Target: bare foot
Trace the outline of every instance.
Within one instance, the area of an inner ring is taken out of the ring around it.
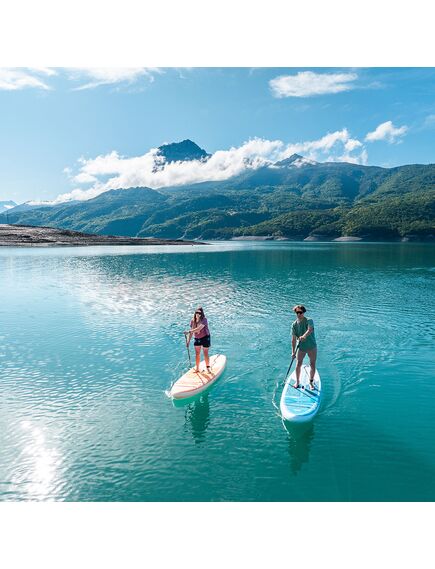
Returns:
[[[314,380],[310,380],[310,390],[314,391],[313,390],[315,389]]]
[[[293,387],[297,389],[301,386],[300,385],[298,382],[296,385],[295,383]]]

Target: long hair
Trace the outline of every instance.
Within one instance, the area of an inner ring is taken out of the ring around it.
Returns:
[[[195,324],[199,324],[205,317],[204,311],[202,307],[198,307],[195,311],[195,312],[192,319]],[[196,312],[201,312],[201,316],[197,320],[197,316]]]

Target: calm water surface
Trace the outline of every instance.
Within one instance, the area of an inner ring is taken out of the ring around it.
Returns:
[[[0,499],[89,501],[274,500],[435,500],[435,456],[434,307],[435,247],[425,244],[234,243],[187,247],[111,247],[37,250],[0,249]],[[282,423],[271,402],[276,381],[282,378],[289,363],[289,331],[292,305],[305,302],[315,323],[324,396],[322,409],[310,426],[297,429]],[[228,355],[227,371],[206,396],[176,408],[164,392],[188,368],[183,333],[197,304],[204,305],[212,333],[212,351]]]

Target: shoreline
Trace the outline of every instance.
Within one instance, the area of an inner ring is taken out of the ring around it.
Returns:
[[[121,236],[89,234],[76,231],[40,226],[16,225],[0,224],[0,247],[81,247],[103,245],[128,245],[139,246],[162,245],[205,245],[205,243],[200,241],[191,241],[176,239],[140,238]]]
[[[371,237],[345,236],[334,238],[330,238],[312,235],[304,238],[301,236],[297,238],[268,236],[248,236],[232,237],[230,241],[272,241],[279,242],[332,243],[398,243],[403,243],[407,242],[414,243],[435,243],[435,236],[429,236],[424,239],[420,237],[411,235],[397,238],[381,238],[375,239]]]
[[[294,238],[270,235],[266,236],[258,236],[254,235],[233,237],[229,239],[205,240],[164,239],[151,237],[140,238],[136,237],[92,234],[76,231],[43,226],[0,224],[0,247],[19,247],[28,248],[37,247],[41,248],[56,247],[119,246],[117,245],[134,246],[177,245],[206,245],[208,241],[217,242],[221,241],[260,242],[270,241],[277,242],[322,243],[427,243],[434,243],[434,236],[429,236],[425,239],[412,235],[400,238],[388,239],[352,236],[343,236],[335,238],[327,238],[326,236],[316,235]]]

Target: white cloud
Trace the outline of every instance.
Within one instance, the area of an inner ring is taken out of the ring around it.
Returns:
[[[85,80],[87,82],[78,86],[73,90],[82,90],[95,88],[102,85],[129,84],[135,83],[141,78],[147,78],[150,82],[154,81],[154,74],[163,72],[157,68],[140,67],[118,68],[100,67],[102,68],[69,68],[69,79],[75,81],[81,81]]]
[[[366,149],[363,149],[359,155],[351,155],[350,153],[346,152],[341,155],[337,157],[333,156],[329,157],[328,161],[341,162],[345,162],[355,164],[361,164],[366,165],[368,161],[368,154]]]
[[[55,68],[47,67],[30,67],[28,69],[38,74],[40,74],[48,76],[53,76],[57,75],[57,71]]]
[[[345,146],[346,151],[351,152],[357,148],[359,148],[363,145],[362,144],[359,140],[350,138],[346,141]]]
[[[108,190],[145,186],[155,188],[182,185],[207,181],[219,181],[228,179],[241,173],[280,161],[295,153],[302,154],[309,161],[344,161],[365,164],[367,160],[367,153],[362,143],[351,136],[348,130],[344,128],[314,140],[287,144],[280,140],[269,140],[258,138],[251,139],[238,147],[217,151],[207,160],[197,160],[166,163],[164,158],[160,155],[157,148],[150,149],[147,153],[136,157],[123,157],[116,151],[88,159],[82,158],[78,159],[78,171],[74,176],[72,169],[67,167],[64,171],[73,182],[81,186],[92,184],[91,187],[77,187],[69,193],[60,195],[51,203],[61,203],[73,200],[88,200]]]
[[[60,74],[66,77],[69,81],[82,83],[72,90],[82,90],[95,88],[102,85],[130,85],[136,83],[142,78],[146,78],[149,82],[153,82],[156,74],[164,73],[161,69],[149,67],[111,68],[107,67],[95,68],[62,68],[40,67],[30,67],[26,68],[0,68],[0,90],[17,90],[27,88],[36,88],[48,90],[52,88],[47,82],[47,78],[51,78]]]
[[[326,134],[319,139],[312,141],[308,141],[292,144],[288,144],[282,152],[282,159],[287,157],[294,153],[303,154],[306,158],[317,161],[321,160],[332,161],[347,161],[355,163],[364,163],[364,155],[350,155],[353,151],[363,147],[363,144],[358,140],[351,137],[348,130],[345,128],[341,130]],[[350,160],[343,160],[345,155]]]
[[[86,183],[92,183],[98,181],[96,177],[86,172],[80,172],[79,174],[73,177],[74,182],[79,184]]]
[[[34,68],[0,68],[0,90],[19,90],[27,88],[36,88],[46,90],[50,89],[49,85],[36,75],[41,74],[41,69],[41,68],[36,69]],[[42,73],[47,76],[47,72]]]
[[[391,144],[397,141],[401,137],[405,135],[408,130],[408,126],[395,127],[391,121],[386,121],[378,126],[373,132],[369,132],[364,139],[369,142],[377,141],[386,140]]]
[[[279,76],[269,81],[269,85],[275,97],[306,97],[325,94],[331,94],[349,90],[353,88],[352,82],[358,78],[357,74],[353,73],[315,73],[308,70],[303,72],[299,72],[295,75],[291,75]]]

